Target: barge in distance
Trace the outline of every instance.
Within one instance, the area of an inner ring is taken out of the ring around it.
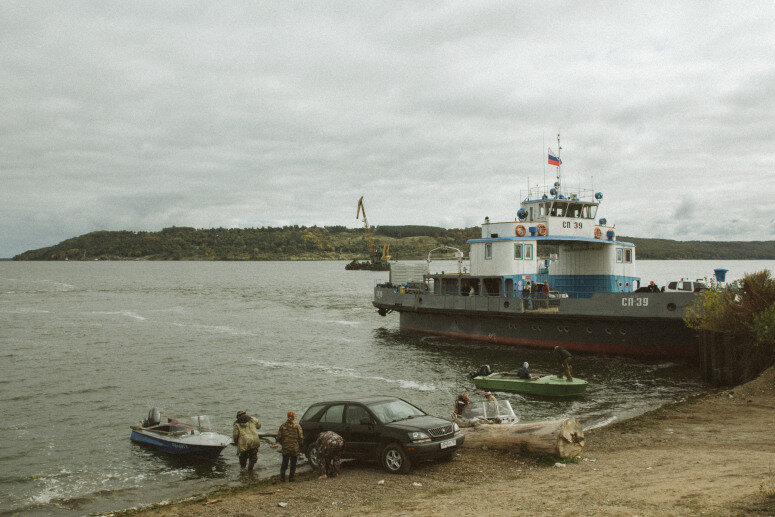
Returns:
[[[390,282],[375,286],[373,303],[381,316],[398,311],[401,329],[506,344],[540,347],[560,346],[580,352],[663,357],[696,357],[698,353],[698,335],[684,324],[685,309],[694,303],[695,292],[665,292],[643,289],[635,272],[635,244],[617,240],[614,226],[602,218],[595,220],[603,195],[588,190],[565,194],[558,169],[557,180],[552,188],[529,188],[514,221],[492,222],[486,217],[481,227],[481,238],[469,240],[470,272],[463,271],[463,253],[457,249],[458,271],[430,274],[430,252],[426,264],[395,263],[391,267]],[[539,286],[539,292],[525,290],[527,284]],[[550,292],[544,292],[544,283],[548,284]]]

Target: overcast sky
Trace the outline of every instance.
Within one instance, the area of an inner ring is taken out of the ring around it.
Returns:
[[[463,2],[226,2],[0,2],[0,258],[95,230],[158,230],[166,226],[243,227],[292,224],[356,226],[356,202],[363,195],[372,225],[419,224],[460,227],[514,218],[522,190],[556,171],[546,163],[546,150],[561,131],[565,185],[592,186],[606,194],[600,212],[624,235],[684,239],[775,240],[775,2]]]

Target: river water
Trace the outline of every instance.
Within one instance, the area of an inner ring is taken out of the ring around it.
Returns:
[[[237,410],[243,409],[262,420],[264,432],[275,432],[289,409],[301,413],[313,402],[336,397],[388,394],[406,398],[433,414],[448,416],[455,394],[467,389],[478,399],[468,374],[482,364],[511,371],[527,360],[534,372],[548,371],[552,364],[549,352],[399,332],[397,315],[378,316],[370,303],[374,282],[387,280],[387,273],[345,271],[343,262],[0,262],[0,512],[70,515],[106,511],[177,498],[220,486],[243,482],[233,448],[227,448],[217,462],[187,462],[161,455],[129,442],[130,425],[137,424],[152,406],[167,416],[211,415],[222,433],[229,434]],[[530,399],[503,393],[523,420],[574,415],[588,428],[639,413],[703,388],[693,364],[673,361],[576,355],[573,371],[592,382],[585,397],[565,402]],[[637,268],[644,281],[705,277],[718,265],[730,268],[730,279],[775,265],[775,261],[640,261]],[[280,454],[264,445],[259,453],[258,476],[277,473]]]

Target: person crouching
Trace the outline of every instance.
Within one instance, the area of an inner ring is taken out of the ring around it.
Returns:
[[[327,431],[320,434],[315,442],[315,446],[318,463],[319,479],[324,479],[328,477],[335,477],[340,471],[340,460],[344,447],[344,441],[342,437],[336,433],[331,431]]]
[[[282,461],[280,475],[281,483],[286,480],[285,474],[290,462],[290,472],[288,481],[293,483],[294,479],[297,461],[300,449],[303,443],[303,432],[301,427],[295,420],[295,412],[290,410],[287,414],[287,420],[280,426],[276,440],[281,445],[282,455]]]
[[[248,470],[252,471],[257,460],[257,454],[260,444],[258,431],[261,427],[260,422],[255,418],[247,415],[245,411],[238,411],[237,418],[233,426],[233,438],[234,442],[237,446],[240,465],[243,470],[247,466]]]

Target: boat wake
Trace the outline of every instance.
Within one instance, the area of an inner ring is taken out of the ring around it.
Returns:
[[[146,318],[136,313],[129,311],[93,311],[92,314],[99,315],[119,315],[128,317],[134,319],[138,321],[146,321]]]
[[[614,415],[607,418],[601,421],[584,428],[583,430],[586,431],[606,426],[617,420],[617,416]]]
[[[338,377],[363,380],[377,381],[397,385],[402,388],[407,389],[413,389],[421,391],[432,391],[440,389],[440,388],[432,384],[403,379],[392,379],[380,376],[364,375],[351,368],[296,362],[292,362],[270,361],[258,359],[252,359],[253,363],[272,368],[292,368],[303,369],[307,371],[313,370],[317,371]]]
[[[173,326],[191,328],[201,330],[205,332],[227,334],[237,336],[255,336],[257,335],[251,332],[233,328],[234,327],[226,326],[211,325],[195,324],[172,323]]]

